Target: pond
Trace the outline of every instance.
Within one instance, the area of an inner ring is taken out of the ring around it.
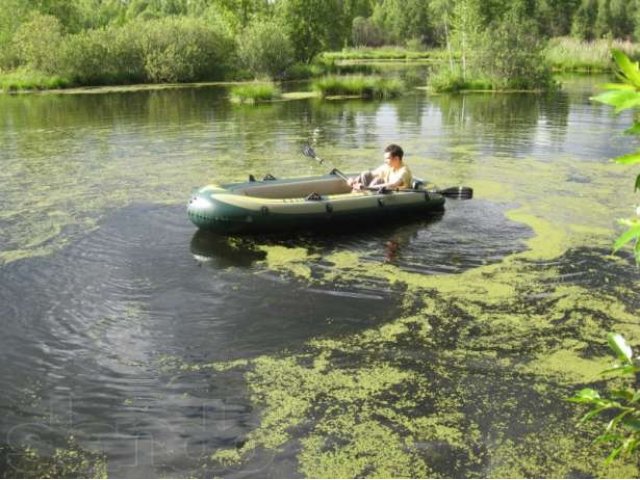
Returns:
[[[225,86],[82,94],[41,94],[0,97],[0,354],[0,469],[7,475],[108,475],[112,477],[527,477],[638,476],[635,462],[603,463],[607,448],[591,444],[598,426],[576,426],[582,410],[564,400],[579,388],[593,384],[612,359],[606,346],[605,333],[618,330],[634,345],[640,344],[640,277],[630,254],[610,255],[618,218],[632,215],[634,169],[612,164],[609,159],[630,150],[632,141],[622,135],[632,119],[589,101],[603,78],[571,77],[553,94],[477,94],[431,96],[419,90],[390,102],[297,100],[250,107],[230,104]],[[185,205],[193,189],[211,182],[244,181],[249,174],[281,177],[322,174],[331,167],[318,166],[300,153],[305,142],[342,171],[355,171],[382,163],[382,148],[391,141],[402,145],[413,173],[443,187],[462,184],[474,187],[474,200],[447,200],[444,216],[403,225],[380,225],[344,232],[320,232],[272,237],[221,237],[198,231],[186,218]]]

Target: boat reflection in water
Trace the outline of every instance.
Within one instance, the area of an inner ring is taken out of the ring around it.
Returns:
[[[204,230],[198,230],[192,237],[190,245],[190,250],[195,260],[202,264],[209,264],[217,268],[240,267],[248,268],[257,261],[266,259],[266,252],[256,249],[254,242],[247,238],[228,237]]]

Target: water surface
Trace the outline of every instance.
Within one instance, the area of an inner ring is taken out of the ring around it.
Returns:
[[[579,411],[561,399],[594,380],[609,358],[603,335],[612,328],[637,344],[640,339],[635,313],[639,304],[637,271],[627,253],[615,259],[608,257],[617,219],[633,212],[632,171],[607,161],[631,147],[621,134],[631,121],[589,101],[601,79],[580,76],[567,81],[563,90],[552,94],[481,94],[429,96],[420,92],[387,102],[303,100],[251,107],[231,106],[222,87],[84,95],[0,96],[0,315],[2,319],[0,397],[2,443],[14,448],[29,444],[44,458],[73,441],[81,455],[103,454],[109,476],[349,477],[354,476],[636,476],[633,465],[602,466],[601,451],[589,443],[594,432],[575,429]],[[403,145],[413,173],[444,186],[463,184],[475,187],[472,201],[448,200],[443,217],[403,225],[373,226],[363,231],[307,233],[294,236],[226,238],[199,232],[187,220],[184,206],[192,189],[213,180],[222,183],[270,173],[278,177],[325,173],[299,152],[305,142],[345,172],[381,163],[383,146],[392,141]],[[0,463],[12,474],[30,465],[14,453]]]

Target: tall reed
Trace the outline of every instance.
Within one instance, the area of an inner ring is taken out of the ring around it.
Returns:
[[[631,57],[640,58],[640,45],[632,43],[628,41],[608,39],[600,39],[592,41],[582,41],[569,37],[559,37],[550,40],[545,52],[545,57],[553,69],[557,71],[596,72],[609,71],[612,67],[611,52],[613,48],[621,50]]]

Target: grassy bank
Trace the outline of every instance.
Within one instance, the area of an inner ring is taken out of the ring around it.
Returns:
[[[59,76],[52,76],[27,70],[19,70],[5,73],[0,72],[0,90],[6,93],[33,90],[42,90],[63,88],[73,86],[69,80]]]
[[[231,101],[235,103],[252,104],[272,101],[281,98],[281,92],[275,84],[271,83],[252,83],[232,87],[230,92],[231,96]]]
[[[397,46],[385,46],[383,47],[362,47],[346,48],[340,51],[326,52],[322,53],[322,59],[337,61],[344,60],[427,60],[444,58],[446,52],[441,49],[417,50],[412,50]]]
[[[498,90],[497,85],[489,79],[483,78],[477,78],[463,77],[462,73],[458,70],[443,69],[431,75],[428,79],[429,90],[438,93],[446,93],[457,92],[467,90]]]
[[[568,37],[559,37],[550,40],[545,52],[545,58],[553,70],[567,72],[603,72],[610,71],[612,67],[611,52],[613,48],[621,50],[634,59],[640,58],[640,44],[636,44],[627,41],[602,39],[588,42],[581,41]]]
[[[400,95],[405,87],[399,79],[392,79],[381,77],[357,75],[350,75],[348,76],[328,76],[315,80],[312,85],[313,90],[319,92],[321,98],[341,96],[355,96],[363,98],[391,98]]]

